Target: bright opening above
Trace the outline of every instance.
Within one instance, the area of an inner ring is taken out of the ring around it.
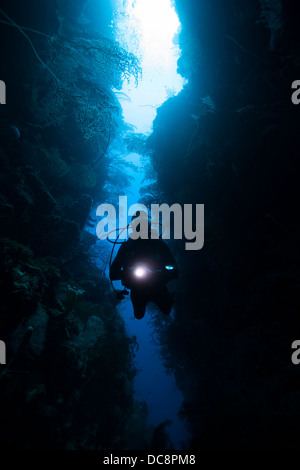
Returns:
[[[158,62],[160,62],[162,57],[162,51],[167,51],[173,48],[172,40],[180,25],[179,21],[174,9],[170,4],[170,0],[133,0],[128,3],[127,12],[132,19],[136,19],[141,32],[141,42],[140,46],[146,57]]]
[[[133,79],[130,83],[124,82],[122,92],[128,96],[130,100],[121,100],[125,122],[132,124],[137,132],[147,134],[151,133],[153,121],[156,115],[156,109],[168,98],[175,95],[183,88],[185,81],[177,72],[177,61],[180,56],[180,50],[175,38],[180,28],[180,22],[170,0],[118,0],[118,13],[113,25],[116,38],[122,46],[139,57],[142,69],[142,78],[136,88]]]

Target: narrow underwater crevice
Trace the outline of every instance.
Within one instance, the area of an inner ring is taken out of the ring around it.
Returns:
[[[298,304],[299,252],[297,242],[299,231],[297,177],[299,109],[291,103],[291,83],[299,77],[299,31],[294,1],[230,0],[221,4],[215,0],[178,0],[174,2],[182,27],[179,43],[182,53],[177,70],[190,81],[183,91],[158,109],[152,135],[146,141],[129,135],[128,144],[150,155],[157,179],[142,190],[143,201],[205,205],[205,242],[202,251],[187,252],[181,239],[171,245],[181,268],[172,320],[164,325],[158,315],[153,322],[164,364],[173,373],[185,399],[180,413],[192,435],[190,450],[298,449],[299,445],[299,374],[291,359],[291,344],[299,334]],[[139,76],[139,62],[111,38],[90,29],[85,17],[89,2],[2,0],[0,14],[1,78],[7,85],[7,105],[0,105],[0,267],[0,340],[6,342],[7,365],[0,365],[0,449],[163,450],[169,446],[167,419],[155,428],[147,425],[147,406],[134,397],[136,340],[127,333],[105,273],[91,260],[90,251],[97,237],[85,230],[93,207],[99,201],[107,201],[120,175],[108,156],[116,157],[118,149],[113,144],[126,128],[116,90],[120,89],[124,75]],[[101,24],[112,14],[106,1]],[[122,183],[131,182],[124,163]]]
[[[148,144],[158,179],[158,185],[165,195],[165,203],[205,204],[205,241],[203,249],[197,252],[186,252],[181,241],[176,242],[181,276],[174,321],[162,335],[161,341],[166,362],[173,371],[185,398],[181,416],[187,421],[193,435],[192,448],[204,450],[239,449],[297,449],[299,439],[299,376],[291,361],[291,345],[299,330],[297,284],[299,252],[295,241],[299,233],[299,221],[297,217],[297,179],[295,172],[298,157],[297,136],[298,108],[291,104],[290,85],[299,73],[298,50],[300,41],[293,14],[295,3],[255,1],[238,2],[234,0],[221,4],[216,1],[175,0],[182,27],[180,42],[182,53],[178,70],[190,80],[180,95],[171,99],[160,108]]]

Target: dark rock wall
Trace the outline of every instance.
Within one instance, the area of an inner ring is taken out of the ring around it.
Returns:
[[[96,240],[83,232],[93,201],[104,200],[103,184],[107,176],[106,150],[118,127],[122,125],[118,105],[110,91],[120,80],[128,61],[125,53],[109,39],[91,32],[75,21],[83,3],[78,1],[78,8],[66,9],[66,2],[40,1],[2,2],[1,7],[7,16],[0,14],[1,76],[7,86],[7,104],[0,109],[0,180],[1,223],[0,336],[7,346],[7,364],[0,369],[0,441],[4,448],[19,449],[106,449],[143,448],[148,437],[145,423],[146,409],[133,399],[133,380],[135,372],[132,362],[136,343],[126,335],[123,322],[117,314],[110,286],[103,273],[91,263],[86,249]],[[96,89],[94,73],[99,77]],[[15,24],[27,27],[21,31]]]
[[[185,252],[181,241],[176,245],[181,271],[178,287],[175,320],[162,337],[167,364],[174,370],[185,397],[182,413],[193,433],[195,449],[297,448],[299,440],[299,370],[291,362],[291,344],[299,335],[297,280],[299,273],[297,186],[299,108],[291,103],[291,83],[299,77],[299,36],[295,13],[295,2],[241,1],[210,1],[176,0],[176,6],[182,25],[180,40],[182,53],[178,70],[189,79],[189,83],[179,96],[171,99],[159,109],[152,136],[148,140],[160,187],[164,191],[166,203],[205,203],[205,245],[200,252]]]

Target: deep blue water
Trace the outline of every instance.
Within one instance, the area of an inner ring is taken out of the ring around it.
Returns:
[[[179,27],[179,20],[169,0],[149,2],[142,0],[124,3],[114,0],[115,17],[110,31],[123,47],[139,56],[142,68],[142,76],[137,86],[133,81],[128,82],[124,80],[122,89],[116,92],[120,99],[124,120],[130,127],[128,134],[151,134],[153,121],[156,115],[156,110],[168,97],[168,87],[174,95],[181,90],[185,80],[177,73],[177,61],[181,50],[172,42]],[[127,297],[119,304],[118,309],[124,320],[129,334],[136,337],[138,344],[135,361],[138,372],[135,381],[136,399],[148,403],[148,423],[156,426],[166,420],[173,421],[168,430],[171,440],[175,448],[181,448],[182,442],[187,441],[187,432],[177,415],[183,402],[183,397],[176,385],[174,376],[167,373],[160,355],[159,341],[153,341],[154,334],[148,307],[144,319],[140,321],[134,318],[131,300]],[[140,200],[140,191],[143,186],[146,175],[145,164],[150,165],[150,160],[137,154],[128,154],[120,135],[110,156],[112,165],[116,168],[119,162],[127,162],[133,165],[125,171],[131,180],[130,186],[126,188],[127,203],[128,207]],[[118,204],[119,192],[117,188],[110,188],[110,196],[115,205]],[[111,246],[103,248],[105,241],[96,243],[101,249],[110,250]],[[154,306],[152,315],[162,315]],[[115,257],[119,246],[117,246],[114,253]],[[117,287],[121,287],[121,283],[115,283]],[[93,10],[95,14],[95,4]]]

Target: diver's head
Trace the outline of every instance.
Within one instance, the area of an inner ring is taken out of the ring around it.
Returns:
[[[155,229],[157,228],[153,226],[151,231],[151,219],[147,212],[143,210],[136,212],[132,217],[131,221],[131,225],[133,236],[131,234],[131,238],[136,239],[140,238],[142,239],[159,238],[159,230]]]

